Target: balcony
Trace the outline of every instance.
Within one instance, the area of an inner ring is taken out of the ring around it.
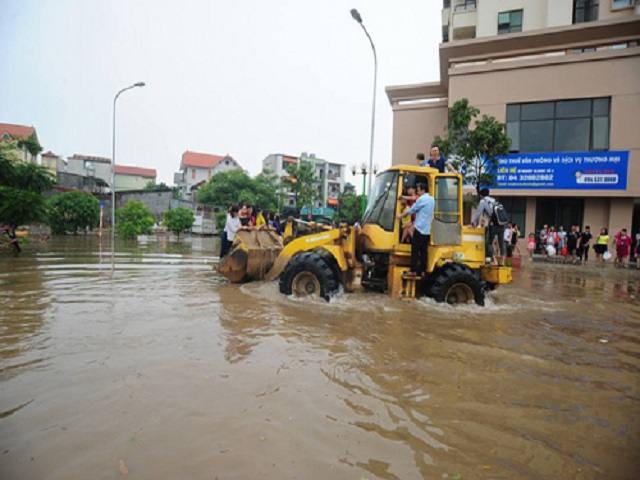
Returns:
[[[477,21],[476,0],[457,0],[453,6],[452,23],[451,27],[452,40],[462,40],[475,38]]]

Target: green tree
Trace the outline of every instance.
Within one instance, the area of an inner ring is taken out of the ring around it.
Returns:
[[[362,195],[357,195],[352,192],[344,192],[339,195],[339,212],[337,213],[339,221],[343,221],[349,224],[353,224],[360,219],[362,211]]]
[[[255,189],[257,200],[256,204],[260,206],[263,210],[276,211],[282,204],[282,187],[280,179],[276,173],[269,169],[264,169],[261,173],[256,176],[254,180]]]
[[[254,183],[248,174],[244,170],[230,170],[221,172],[211,177],[210,181],[198,190],[197,197],[197,202],[218,206],[225,206],[229,204],[234,204],[240,200],[255,204],[256,198],[254,191]]]
[[[151,191],[168,191],[173,189],[167,185],[163,182],[159,183],[161,184],[156,184],[153,180],[149,180],[146,185],[145,184],[144,190]]]
[[[116,210],[117,221],[117,225],[120,237],[126,239],[134,239],[137,235],[146,234],[150,234],[155,221],[151,212],[143,202],[139,201],[128,201],[124,208]]]
[[[229,204],[234,204],[240,201],[253,205],[259,205],[262,209],[273,210],[278,206],[277,193],[280,188],[279,180],[276,174],[268,170],[258,174],[254,180],[244,170],[229,170],[213,175],[209,182],[198,190],[197,202],[226,207]]]
[[[26,150],[34,157],[40,153],[43,149],[36,138],[33,134],[26,138],[14,136],[12,137],[17,143],[17,147],[21,150]]]
[[[48,222],[54,234],[76,233],[80,230],[90,230],[99,226],[100,212],[100,208],[98,200],[91,193],[80,191],[73,191],[63,193],[49,200],[49,215]]]
[[[53,175],[44,167],[31,163],[20,162],[15,153],[17,145],[17,141],[0,142],[0,226],[6,227],[2,236],[7,236],[17,253],[21,251],[16,236],[16,230],[19,226],[37,222],[47,221],[47,204],[43,193],[51,189],[55,182]]]
[[[481,111],[470,105],[467,99],[463,98],[455,102],[448,112],[448,122],[445,128],[447,132],[447,138],[435,137],[433,144],[439,147],[442,154],[450,159],[459,171],[463,166],[467,173],[466,179],[475,186],[478,193],[482,186],[496,186],[496,175],[499,162],[497,157],[508,153],[511,142],[506,133],[505,124],[498,121],[492,116],[482,115],[481,120],[476,120]]]
[[[168,230],[176,234],[179,241],[181,233],[191,229],[195,220],[195,217],[192,211],[185,208],[179,207],[174,209],[169,210],[164,213],[164,219]]]
[[[299,163],[289,166],[286,170],[289,177],[290,184],[288,185],[294,194],[296,206],[299,210],[306,206],[311,208],[317,196],[317,192],[315,184],[315,174],[313,166],[305,163]]]

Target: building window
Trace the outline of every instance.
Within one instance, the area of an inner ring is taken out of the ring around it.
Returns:
[[[595,21],[598,19],[599,0],[574,0],[573,5],[573,24]]]
[[[500,201],[509,215],[511,223],[519,225],[520,234],[520,238],[525,237],[526,219],[526,197],[501,197]]]
[[[507,105],[506,117],[507,121],[507,134],[512,142],[510,151],[517,153],[539,152],[588,151],[600,151],[609,149],[610,109],[610,98],[603,98],[566,100]]]
[[[471,10],[475,10],[476,8],[476,0],[464,0],[464,1],[457,5],[456,5],[454,10],[455,12]]]
[[[196,176],[196,173],[195,169],[192,168],[191,173],[192,171],[192,180],[195,180]]]
[[[498,35],[513,33],[522,31],[523,17],[523,9],[519,10],[515,10],[506,12],[502,12],[498,14]]]
[[[633,7],[633,0],[612,0],[612,8],[613,10],[625,8]]]
[[[554,226],[557,231],[561,225],[565,231],[570,231],[571,225],[578,225],[582,227],[584,206],[584,200],[573,198],[546,198],[537,198],[536,213],[536,231],[542,230],[543,225]]]

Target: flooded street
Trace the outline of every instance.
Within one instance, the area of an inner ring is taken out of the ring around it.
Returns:
[[[537,265],[514,272],[514,283],[491,294],[485,307],[448,307],[426,300],[407,305],[380,295],[340,295],[329,304],[281,297],[275,282],[231,285],[212,271],[218,239],[188,239],[181,244],[165,242],[125,247],[118,253],[115,275],[111,275],[110,256],[100,256],[96,237],[54,238],[50,243],[29,245],[18,258],[4,253],[0,260],[0,475],[3,480],[56,479],[412,479],[640,479],[640,271],[602,273],[568,266]]]

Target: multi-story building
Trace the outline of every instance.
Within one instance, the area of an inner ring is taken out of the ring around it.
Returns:
[[[263,160],[262,165],[263,171],[268,170],[275,173],[283,182],[283,185],[287,185],[286,181],[289,177],[286,171],[287,167],[298,164],[298,158],[296,157],[282,154],[270,154]],[[279,193],[282,198],[283,206],[287,206],[291,207],[295,206],[295,196],[290,188],[282,187],[282,191]]]
[[[27,140],[28,138],[33,136],[36,141],[38,140],[35,127],[31,126],[18,125],[14,124],[0,123],[0,141],[17,140]],[[37,155],[32,155],[25,147],[16,152],[20,159],[25,162],[37,163]]]
[[[338,196],[344,189],[344,184],[345,166],[337,163],[327,161],[323,159],[317,158],[315,154],[303,152],[300,157],[296,157],[280,154],[272,154],[266,157],[263,161],[263,169],[269,169],[276,173],[280,178],[285,179],[288,177],[286,169],[289,165],[294,165],[299,162],[308,164],[312,166],[315,174],[317,194],[314,207],[325,208],[333,208],[338,206]],[[294,206],[295,202],[293,193],[288,189],[285,194],[286,196],[285,205]]]
[[[121,191],[140,190],[145,188],[145,187],[150,181],[154,183],[156,182],[157,173],[155,169],[144,168],[121,165],[115,164],[115,179],[116,191]]]
[[[180,171],[174,174],[174,183],[179,189],[182,199],[189,201],[194,201],[196,192],[198,188],[210,180],[213,175],[228,170],[241,169],[241,167],[230,155],[221,156],[209,154],[185,151],[182,156]]]
[[[410,163],[417,152],[427,152],[434,135],[444,135],[448,108],[461,98],[468,98],[471,105],[505,123],[512,142],[510,155],[500,160],[498,187],[492,190],[503,202],[526,235],[545,224],[568,227],[574,224],[589,226],[597,232],[603,226],[615,231],[622,227],[639,229],[640,220],[640,4],[633,0],[444,0],[442,15],[443,42],[440,46],[440,82],[386,87],[393,112],[393,164]]]

